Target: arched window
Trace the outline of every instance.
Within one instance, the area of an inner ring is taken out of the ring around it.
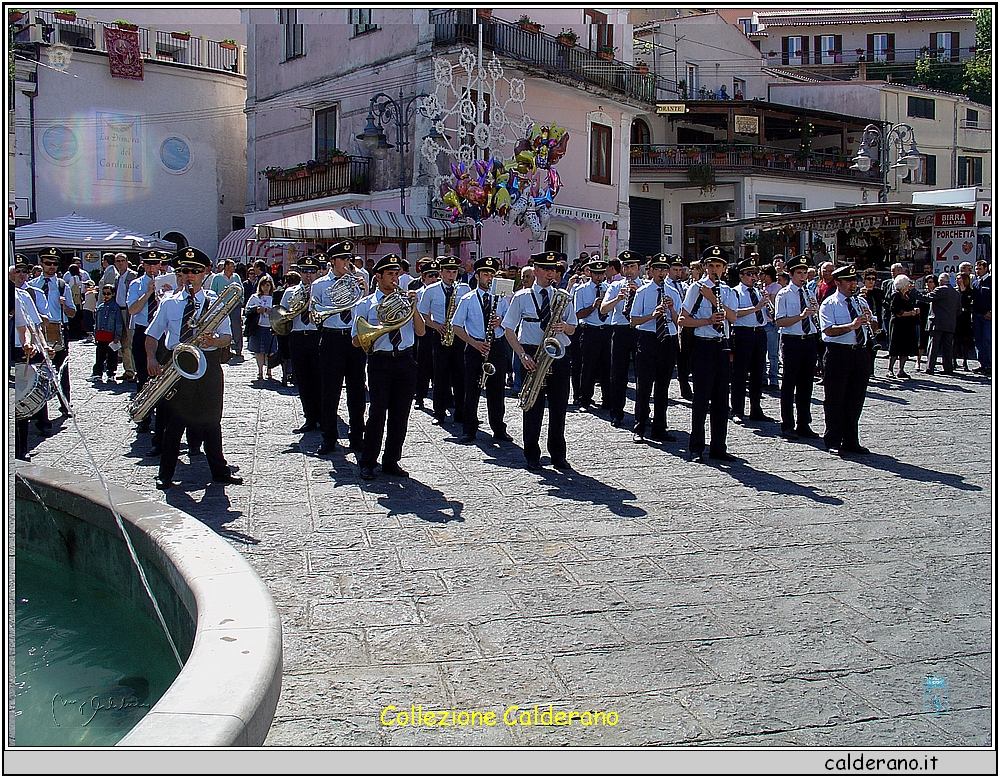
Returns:
[[[651,142],[651,134],[648,124],[642,119],[637,118],[632,122],[630,134],[631,138],[629,143],[633,146],[637,145],[648,146]]]

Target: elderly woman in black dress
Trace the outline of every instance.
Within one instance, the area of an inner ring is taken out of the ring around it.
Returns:
[[[900,361],[898,377],[903,379],[911,376],[905,372],[905,365],[908,358],[917,356],[919,347],[919,327],[920,315],[913,283],[909,277],[901,273],[893,281],[894,290],[890,298],[890,306],[891,316],[889,328],[889,377],[896,377],[894,370],[897,360]]]

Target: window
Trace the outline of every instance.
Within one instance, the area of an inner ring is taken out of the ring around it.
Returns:
[[[591,49],[596,51],[603,46],[613,46],[613,26],[608,24],[608,17],[606,13],[591,9],[584,9],[584,20],[590,27],[590,36],[589,41]]]
[[[915,171],[908,170],[905,176],[903,177],[902,182],[916,184],[936,185],[936,155],[921,155],[920,167]]]
[[[698,65],[694,64],[686,64],[686,97],[694,98],[700,86],[699,69]]]
[[[314,151],[313,158],[317,160],[327,160],[332,151],[337,148],[337,140],[336,107],[317,109],[314,114]]]
[[[643,146],[648,146],[651,142],[651,134],[648,124],[642,119],[636,119],[632,122],[630,136],[630,145],[634,146],[638,145]]]
[[[293,9],[278,9],[278,23],[283,26],[283,39],[284,45],[283,62],[304,55],[303,25],[297,23],[297,11]]]
[[[743,31],[748,36],[752,33],[757,31],[757,25],[753,23],[752,18],[742,18],[738,20],[737,24]]]
[[[940,59],[945,61],[958,62],[959,58],[960,35],[956,32],[939,32],[930,34],[930,50],[932,59]]]
[[[372,13],[371,9],[349,9],[349,23],[354,25],[354,36],[360,35],[370,31],[378,29],[378,25],[372,23]]]
[[[816,64],[839,64],[842,60],[842,36],[838,35],[825,35],[821,36],[815,36],[814,41],[815,56],[814,60]]]
[[[800,36],[786,36],[782,38],[782,64],[789,64],[796,65],[808,62],[808,38]]]
[[[966,115],[965,126],[969,128],[978,128],[979,124],[979,114],[978,110],[970,109],[966,109]]]
[[[982,185],[983,181],[982,167],[983,157],[969,157],[959,156],[957,159],[957,173],[958,175],[957,186],[961,187]]]
[[[590,180],[602,184],[611,184],[612,134],[611,127],[594,123],[591,127],[590,172]]]
[[[907,117],[918,118],[935,119],[935,102],[933,99],[908,96],[907,101]]]
[[[233,231],[237,230],[246,229],[246,217],[233,215],[231,218],[232,229]]]
[[[867,44],[868,60],[876,62],[894,62],[895,35],[891,33],[889,34],[871,34],[867,36]]]

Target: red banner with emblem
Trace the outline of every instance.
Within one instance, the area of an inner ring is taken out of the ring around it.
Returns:
[[[144,73],[142,56],[139,45],[139,33],[105,26],[104,31],[105,46],[109,56],[110,73],[112,77],[139,80],[143,80]]]

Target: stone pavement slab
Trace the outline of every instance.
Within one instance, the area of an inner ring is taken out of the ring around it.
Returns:
[[[432,425],[430,413],[412,410],[402,464],[412,478],[359,481],[354,454],[343,449],[320,459],[318,433],[292,434],[303,418],[294,388],[254,384],[255,364],[251,359],[226,365],[225,451],[247,482],[241,486],[212,485],[204,458],[181,457],[176,477],[182,484],[164,497],[152,487],[156,461],[144,457],[150,438],[136,435],[125,414],[128,386],[86,383],[94,347],[74,342],[70,359],[76,419],[57,423],[53,437],[31,440],[34,462],[87,474],[92,458],[109,480],[184,509],[230,540],[269,585],[282,617],[285,656],[283,692],[267,745],[703,745],[720,746],[990,746],[992,670],[992,386],[969,374],[872,381],[860,428],[871,457],[833,458],[814,443],[781,440],[775,424],[729,425],[729,449],[744,461],[720,466],[690,464],[684,457],[691,410],[673,385],[667,426],[678,432],[678,443],[638,445],[599,414],[571,412],[566,425],[573,472],[527,472],[516,445],[457,445],[457,427]],[[384,707],[411,708],[495,711],[501,724],[447,728],[387,726],[379,720]],[[556,727],[502,724],[506,708],[616,711],[616,725]],[[929,674],[947,677],[950,708],[939,716],[924,712],[924,680]],[[520,412],[508,397],[510,433],[520,442]],[[814,427],[822,431],[822,387],[814,391]],[[777,417],[777,396],[765,395],[765,413]]]

